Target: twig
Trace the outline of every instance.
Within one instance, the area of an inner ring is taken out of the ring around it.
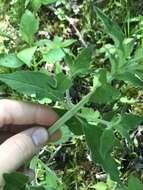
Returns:
[[[66,106],[69,110],[70,109],[73,107],[73,103],[72,103],[69,90],[66,90],[66,98],[65,96],[66,102]]]
[[[75,25],[72,18],[71,18],[67,16],[66,17],[66,18],[69,23],[74,29],[76,33],[76,34],[84,47],[87,47],[87,45],[84,39],[83,38],[83,37]]]
[[[65,17],[69,23],[74,29],[76,33],[77,36],[81,42],[84,47],[87,47],[87,45],[83,37],[75,25],[73,21],[73,18],[71,18],[67,16],[65,16]],[[49,7],[49,9],[55,12],[57,10],[55,8],[51,7]]]
[[[49,163],[53,160],[56,155],[60,150],[62,147],[62,143],[60,146],[56,148],[56,150],[49,159],[48,162]]]

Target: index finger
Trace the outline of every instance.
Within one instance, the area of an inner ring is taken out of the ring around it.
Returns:
[[[58,117],[57,113],[50,108],[46,106],[37,104],[23,102],[19,101],[5,99],[1,99],[3,100],[0,100],[0,127],[11,124],[16,125],[26,125],[37,124],[45,126],[49,126],[55,122],[58,118]]]

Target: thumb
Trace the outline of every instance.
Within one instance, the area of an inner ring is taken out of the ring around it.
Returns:
[[[0,146],[0,190],[2,185],[3,187],[4,182],[2,176],[5,173],[7,173],[17,169],[26,161],[32,157],[35,153],[37,153],[40,148],[44,145],[45,145],[48,140],[48,135],[47,130],[41,127],[34,127],[18,134],[10,138],[1,145]]]

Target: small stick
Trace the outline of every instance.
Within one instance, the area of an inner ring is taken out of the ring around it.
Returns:
[[[66,17],[66,18],[69,23],[74,29],[76,33],[76,34],[84,47],[87,47],[87,45],[81,34],[75,25],[72,19],[73,18],[71,18],[67,16]]]

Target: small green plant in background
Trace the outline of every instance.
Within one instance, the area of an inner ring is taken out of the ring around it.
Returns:
[[[110,20],[100,9],[96,7],[96,13],[98,17],[102,22],[106,31],[110,38],[111,43],[106,44],[97,51],[105,55],[105,59],[110,61],[109,67],[99,67],[95,69],[93,65],[94,59],[96,52],[93,45],[89,45],[85,48],[81,48],[76,55],[73,51],[69,48],[77,42],[73,39],[63,39],[55,35],[52,39],[46,38],[38,39],[37,34],[40,28],[40,22],[37,11],[39,11],[41,6],[47,5],[55,2],[60,4],[63,1],[49,0],[29,0],[24,3],[25,9],[19,25],[19,40],[14,51],[10,51],[0,55],[0,65],[2,69],[0,76],[0,80],[4,89],[5,89],[4,83],[8,86],[7,90],[11,92],[10,88],[16,93],[20,93],[23,99],[29,99],[36,102],[50,102],[55,110],[60,114],[60,119],[48,130],[51,136],[57,129],[61,128],[63,132],[62,139],[56,143],[61,143],[70,138],[73,134],[79,136],[83,135],[90,151],[90,157],[94,163],[102,168],[110,178],[106,183],[100,182],[92,186],[92,189],[101,190],[106,190],[110,189],[119,190],[133,190],[131,189],[141,190],[142,185],[139,179],[130,172],[127,175],[122,172],[123,165],[121,159],[122,150],[126,149],[131,152],[134,143],[130,134],[134,130],[143,122],[143,116],[136,113],[130,109],[130,101],[131,97],[126,94],[126,89],[130,86],[139,90],[143,89],[143,71],[142,58],[143,50],[141,46],[135,48],[135,38],[127,38],[118,25]],[[29,166],[33,169],[40,168],[36,175],[39,177],[46,176],[46,181],[39,185],[35,178],[33,184],[29,183],[28,179],[24,175],[19,173],[5,174],[6,185],[4,189],[9,190],[15,180],[14,189],[41,190],[47,189],[52,190],[59,190],[68,189],[68,187],[64,187],[54,172],[39,159],[34,158]],[[76,103],[71,100],[72,89],[77,79],[86,80],[88,85],[86,91],[81,93],[80,100]],[[127,185],[124,185],[124,179],[126,177]],[[92,109],[91,104],[98,105]],[[103,109],[108,106],[108,112]]]

